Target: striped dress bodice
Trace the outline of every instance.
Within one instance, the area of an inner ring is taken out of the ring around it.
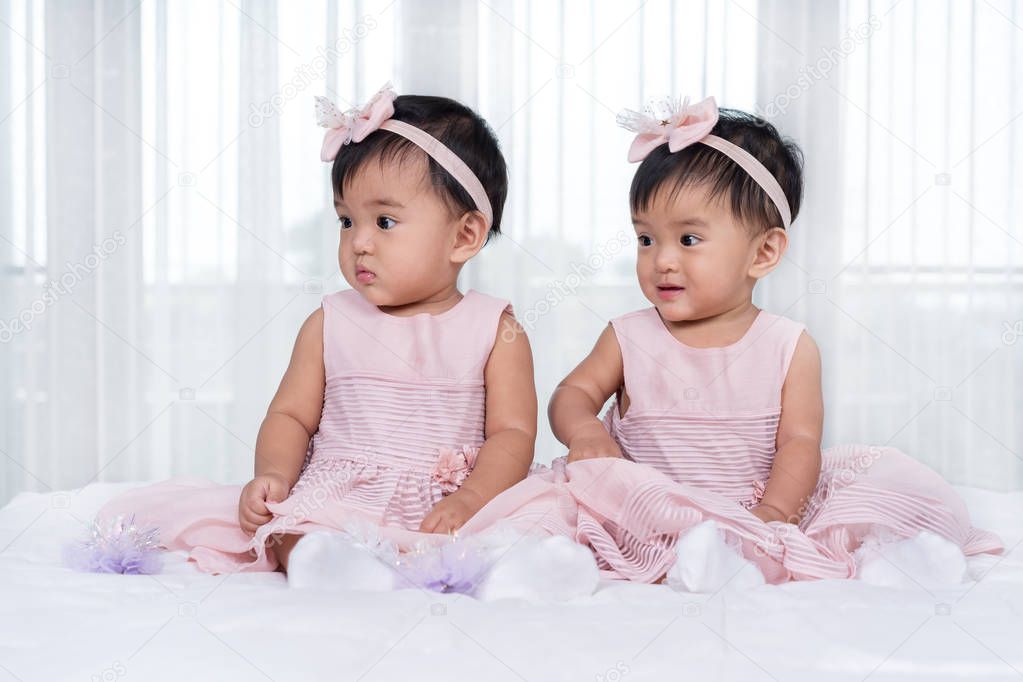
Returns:
[[[469,289],[456,306],[438,315],[425,314],[401,317],[382,312],[352,289],[323,296],[323,342],[324,352],[325,390],[320,425],[313,437],[294,494],[319,495],[342,501],[384,524],[415,528],[441,497],[464,478],[466,471],[453,470],[452,463],[464,454],[472,458],[485,441],[485,367],[497,335],[500,315],[512,309],[508,302]]]
[[[682,343],[669,332],[654,306],[618,317],[611,322],[621,349],[624,368],[624,386],[629,398],[628,412],[621,416],[619,399],[614,400],[604,415],[604,423],[628,459],[653,466],[673,480],[711,490],[748,507],[762,496],[776,449],[776,438],[781,412],[781,391],[794,350],[804,325],[761,310],[742,339],[726,347],[696,348]]]

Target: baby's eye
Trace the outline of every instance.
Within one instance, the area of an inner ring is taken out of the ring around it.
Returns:
[[[387,230],[392,228],[397,222],[393,219],[385,216],[381,216],[377,218],[377,225],[380,229]]]
[[[340,216],[338,219],[341,229],[348,229],[352,227],[352,222],[350,218],[346,216]]]
[[[647,235],[639,235],[638,240],[640,246],[650,246],[652,243],[652,239]]]
[[[683,246],[694,246],[702,240],[698,236],[690,234],[686,234],[681,237],[681,242]]]

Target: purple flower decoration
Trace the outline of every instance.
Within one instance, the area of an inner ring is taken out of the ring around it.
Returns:
[[[153,527],[143,529],[136,526],[133,515],[126,520],[122,514],[104,523],[93,521],[88,539],[71,542],[64,547],[63,555],[65,566],[81,572],[131,574],[131,575],[160,573],[162,558],[159,548],[159,528]]]
[[[455,534],[450,541],[436,546],[401,555],[396,559],[396,567],[401,576],[414,586],[444,593],[452,592],[471,594],[479,584],[489,564],[486,553],[476,545],[465,540],[460,540]]]

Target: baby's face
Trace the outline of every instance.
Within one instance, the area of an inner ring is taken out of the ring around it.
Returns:
[[[457,278],[458,268],[450,259],[456,232],[456,219],[442,200],[430,186],[426,171],[426,163],[380,163],[374,160],[367,163],[345,187],[344,198],[335,197],[335,206],[340,226],[339,263],[344,279],[374,305],[385,307],[403,306],[429,297],[452,285]]]
[[[718,201],[709,201],[703,188],[686,188],[671,197],[666,189],[658,192],[648,209],[632,216],[638,242],[637,273],[642,291],[667,321],[697,320],[722,313],[749,300],[755,280],[749,273],[757,252],[757,245],[747,228],[734,219],[730,211]]]

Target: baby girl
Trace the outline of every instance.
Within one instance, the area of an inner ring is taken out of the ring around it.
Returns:
[[[328,294],[302,325],[287,369],[260,428],[255,450],[255,476],[244,488],[194,479],[176,479],[130,491],[108,503],[99,515],[134,514],[139,524],[158,525],[163,548],[185,550],[203,572],[288,570],[291,553],[299,539],[315,530],[371,534],[401,549],[444,540],[492,498],[526,476],[533,456],[537,409],[531,351],[507,301],[456,286],[460,271],[500,229],[507,188],[506,166],[495,136],[483,119],[462,104],[439,96],[397,96],[387,85],[363,109],[342,113],[322,97],[318,102],[319,123],[327,129],[321,159],[332,163],[331,182],[339,236],[338,263],[350,289]],[[315,572],[326,535],[306,544],[306,570]]]
[[[548,407],[553,432],[569,451],[549,472],[533,476],[497,497],[467,524],[467,531],[502,523],[525,531],[566,535],[590,547],[606,577],[652,582],[663,579],[688,590],[713,590],[747,567],[752,582],[860,577],[883,546],[910,541],[934,571],[965,570],[965,555],[1002,551],[998,537],[972,526],[964,502],[937,473],[892,447],[846,445],[821,450],[823,411],[820,352],[803,324],[755,307],[752,298],[755,285],[781,263],[802,197],[802,155],[765,120],[738,110],[720,110],[711,97],[696,104],[668,102],[645,113],[628,112],[618,121],[637,133],[628,160],[641,163],[633,179],[629,199],[637,246],[637,284],[652,306],[611,319],[588,356],[559,384]],[[615,400],[600,419],[599,412],[612,395]]]

